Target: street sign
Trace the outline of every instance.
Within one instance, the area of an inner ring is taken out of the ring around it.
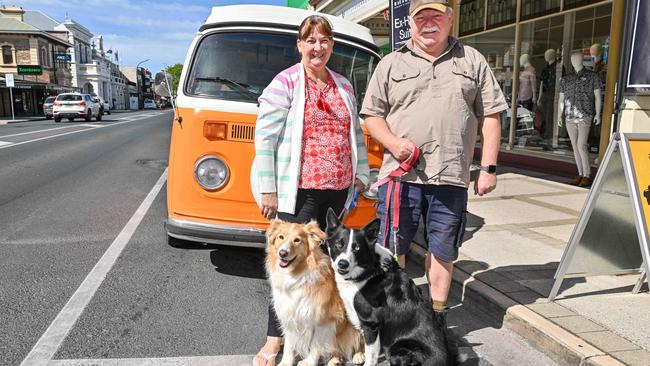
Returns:
[[[401,47],[411,38],[410,29],[408,23],[408,13],[410,2],[410,0],[389,0],[390,4],[390,22],[391,44],[391,52]]]
[[[41,65],[18,65],[17,68],[17,73],[20,75],[41,75],[42,73],[42,69]]]
[[[54,58],[55,56],[55,61],[63,61],[70,62],[71,60],[71,55],[70,55],[66,53],[55,53]]]
[[[13,73],[5,73],[4,75],[5,79],[6,87],[10,88],[15,86],[14,83],[14,77]]]
[[[650,267],[650,243],[649,234],[650,220],[650,134],[634,134],[614,134],[571,236],[555,276],[555,282],[548,297],[551,302],[555,298],[565,277],[583,277],[595,275],[613,274],[642,273],[632,293],[637,293]]]
[[[629,46],[630,54],[627,59],[626,72],[626,76],[624,86],[625,93],[636,94],[650,94],[650,63],[647,62],[650,57],[650,49],[647,45],[647,41],[650,37],[650,2],[637,0],[629,3],[629,6],[633,6],[635,10],[633,21],[626,25],[631,33],[632,38]]]

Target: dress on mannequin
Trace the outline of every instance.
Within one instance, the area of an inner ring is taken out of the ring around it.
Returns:
[[[592,71],[583,67],[583,57],[581,53],[573,53],[571,57],[571,63],[576,73],[569,74],[563,77],[560,82],[559,112],[558,125],[562,126],[562,117],[566,118],[566,127],[572,144],[578,172],[578,176],[568,183],[585,187],[591,184],[590,174],[591,170],[588,152],[588,138],[592,122],[596,125],[600,123],[600,112],[602,104],[601,91],[602,86],[599,77]]]
[[[541,72],[539,97],[537,103],[540,112],[542,116],[541,132],[544,139],[548,140],[552,139],[553,132],[555,100],[556,78],[557,63],[556,58],[556,51],[553,49],[548,49],[544,55],[545,60],[547,64]]]
[[[518,102],[525,108],[532,112],[533,110],[534,100],[536,100],[536,88],[537,90],[536,72],[535,68],[530,63],[530,59],[528,54],[522,54],[520,58],[520,63],[521,69],[519,75],[519,83]]]

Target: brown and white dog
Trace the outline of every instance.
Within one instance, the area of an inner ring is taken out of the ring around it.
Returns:
[[[316,222],[303,225],[274,220],[267,229],[266,268],[272,290],[273,304],[284,334],[284,345],[283,356],[279,366],[293,366],[296,355],[302,358],[298,366],[316,366],[321,358],[328,361],[327,366],[342,365],[345,359],[357,364],[364,363],[362,337],[357,329],[348,321],[343,303],[338,292],[330,259],[320,248],[320,243],[327,238]]]

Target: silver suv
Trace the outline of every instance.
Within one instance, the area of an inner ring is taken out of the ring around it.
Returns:
[[[53,102],[54,102],[56,98],[55,96],[51,96],[46,98],[43,104],[43,108],[44,114],[46,119],[51,119],[53,116]]]
[[[97,121],[101,121],[102,115],[100,112],[100,105],[94,102],[91,95],[78,93],[62,93],[64,94],[59,94],[53,104],[53,111],[54,121],[58,123],[63,118],[68,118],[69,121],[74,121],[75,118],[84,118],[87,122],[91,121],[94,116]]]

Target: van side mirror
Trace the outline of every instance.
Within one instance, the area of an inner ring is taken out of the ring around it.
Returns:
[[[171,75],[170,75],[163,71],[156,73],[154,78],[154,82],[153,89],[154,93],[162,97],[169,98],[173,95],[171,88]]]

